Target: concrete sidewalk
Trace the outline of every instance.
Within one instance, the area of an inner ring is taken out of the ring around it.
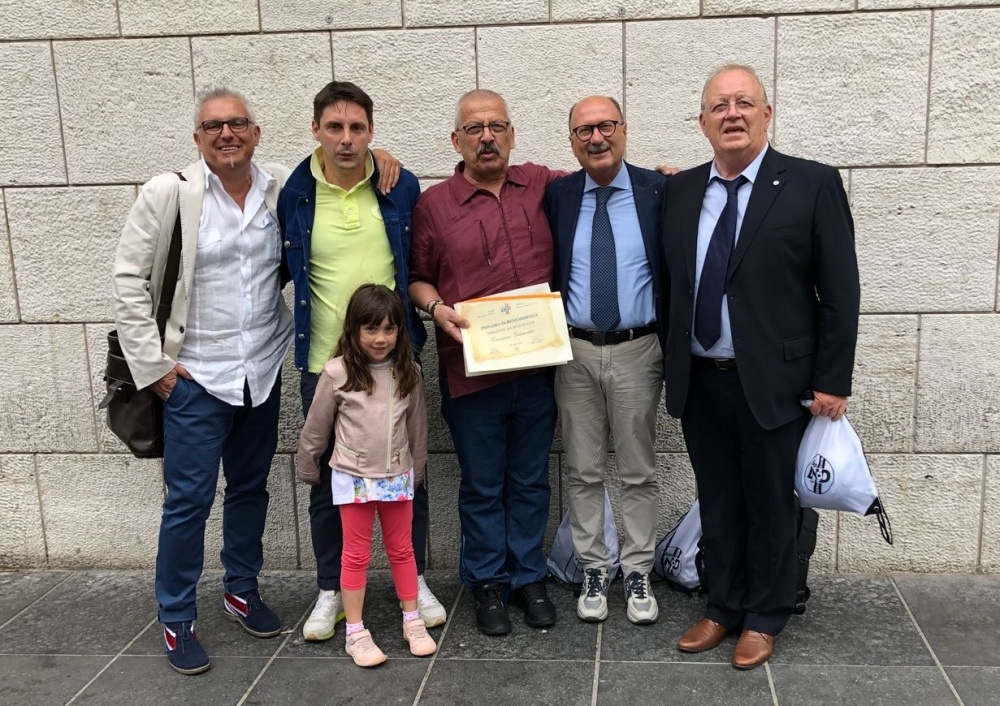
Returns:
[[[573,592],[552,583],[549,588],[561,618],[555,628],[538,631],[525,626],[517,609],[510,608],[515,631],[508,637],[489,638],[475,630],[471,598],[450,573],[428,573],[428,582],[449,610],[450,622],[431,631],[440,646],[435,657],[411,658],[401,637],[400,618],[387,571],[371,573],[365,622],[390,660],[375,671],[358,669],[343,652],[343,625],[327,644],[303,643],[299,628],[314,599],[314,580],[309,572],[271,573],[261,577],[261,594],[289,626],[285,634],[270,640],[255,639],[222,617],[220,575],[207,575],[200,586],[199,636],[212,658],[212,668],[205,674],[187,678],[168,669],[155,616],[151,572],[78,572],[34,571],[0,573],[0,704],[14,706],[73,704],[150,704],[307,706],[313,704],[554,704],[563,705],[618,704],[807,706],[813,704],[994,706],[1000,703],[1000,576],[815,576],[807,614],[792,618],[768,666],[742,673],[729,665],[734,638],[707,654],[683,655],[673,645],[683,630],[700,615],[702,601],[653,583],[660,607],[659,623],[644,628],[627,623],[621,581],[612,585],[610,618],[603,624],[584,624],[575,617]]]

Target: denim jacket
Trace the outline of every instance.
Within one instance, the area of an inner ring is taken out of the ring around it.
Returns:
[[[315,198],[316,180],[311,173],[311,154],[296,167],[282,189],[277,204],[278,219],[284,242],[282,279],[283,283],[290,279],[294,285],[295,352],[294,363],[299,372],[307,372],[311,325],[311,303],[309,276],[311,234],[315,213]],[[415,353],[419,353],[426,340],[426,331],[409,297],[409,262],[412,232],[411,215],[420,192],[418,180],[410,171],[401,168],[398,184],[386,196],[376,189],[376,194],[394,260],[396,289],[409,316],[408,326]],[[379,173],[377,165],[371,179],[373,186],[378,183]]]

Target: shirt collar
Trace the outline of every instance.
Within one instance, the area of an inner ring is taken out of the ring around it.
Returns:
[[[456,165],[451,182],[451,193],[460,205],[466,203],[481,189],[464,177],[465,164],[464,159]],[[511,183],[518,186],[527,186],[527,182],[517,165],[508,167],[505,177],[505,183]]]
[[[261,167],[255,162],[251,162],[252,188],[265,190],[276,185],[277,181],[275,177]],[[205,190],[207,190],[213,185],[218,188],[222,188],[221,180],[208,166],[203,157],[201,159],[205,185]]]
[[[632,185],[625,162],[622,161],[619,171],[615,177],[608,186],[613,187],[619,190],[628,191],[632,191]],[[584,172],[585,183],[584,188],[584,192],[589,192],[601,187],[591,177],[590,175]]]
[[[769,143],[765,143],[765,146],[757,156],[741,173],[751,184],[755,183],[762,161],[769,148]],[[715,160],[713,159],[710,169],[709,179],[709,183],[716,177],[722,179],[721,175],[717,169]]]
[[[323,162],[322,147],[317,147],[314,151],[311,158],[310,165],[311,174],[318,182],[328,186],[330,188],[341,190],[345,193],[350,193],[357,189],[362,185],[371,181],[375,168],[372,154],[368,150],[365,161],[365,178],[349,190],[344,189],[334,184],[328,182],[323,172]]]

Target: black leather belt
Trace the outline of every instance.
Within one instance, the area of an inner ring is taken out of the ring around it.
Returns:
[[[569,327],[569,332],[572,337],[589,342],[596,346],[613,345],[639,338],[656,332],[655,324],[650,324],[642,327],[608,332],[588,330],[573,327]]]
[[[692,361],[693,365],[697,365],[703,367],[708,367],[725,371],[735,370],[738,366],[735,358],[711,358],[702,356],[692,355]]]

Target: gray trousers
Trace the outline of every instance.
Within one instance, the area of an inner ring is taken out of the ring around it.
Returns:
[[[597,346],[586,341],[571,339],[574,360],[556,369],[555,394],[560,414],[567,472],[568,509],[575,552],[584,569],[607,567],[611,561],[604,537],[604,502],[608,433],[613,433],[617,465],[622,484],[622,508],[624,536],[621,545],[621,564],[625,576],[634,571],[647,574],[652,569],[657,527],[659,493],[657,484],[654,445],[656,430],[656,414],[662,390],[662,351],[656,335],[652,334],[633,340],[613,345]]]

